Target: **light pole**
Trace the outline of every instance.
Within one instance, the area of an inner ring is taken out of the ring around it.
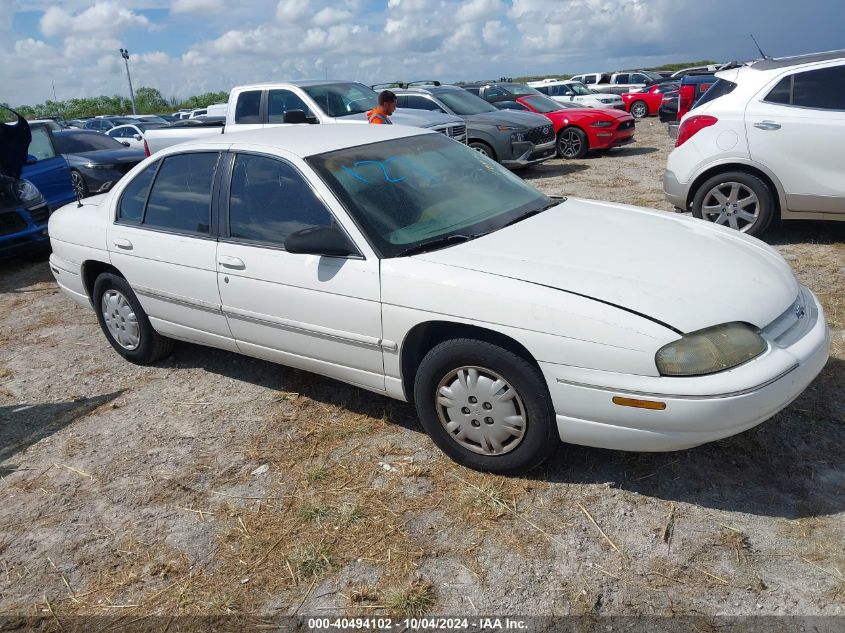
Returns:
[[[129,55],[128,50],[121,48],[120,51],[121,55],[125,62],[127,77],[129,85],[132,107],[132,111],[133,115],[137,114],[136,110],[134,92],[132,87],[131,78],[128,65]]]

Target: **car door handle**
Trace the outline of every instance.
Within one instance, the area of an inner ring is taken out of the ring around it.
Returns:
[[[781,128],[780,124],[773,121],[767,120],[763,120],[765,121],[758,122],[754,124],[754,127],[763,130],[770,131],[777,130]]]
[[[232,269],[241,270],[245,269],[245,265],[243,261],[239,258],[230,256],[220,256],[218,259],[218,263],[221,267]]]
[[[130,240],[123,238],[115,238],[113,241],[114,246],[118,248],[126,250],[130,250],[134,247]]]

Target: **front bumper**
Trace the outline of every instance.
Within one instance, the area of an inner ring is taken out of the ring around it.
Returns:
[[[514,154],[518,155],[514,158],[504,159],[500,161],[503,166],[512,169],[517,169],[540,163],[555,156],[556,150],[556,139],[546,143],[535,145],[529,142],[525,142],[513,143]]]
[[[21,213],[19,222],[23,226],[18,230],[0,235],[0,257],[6,258],[28,253],[49,246],[49,239],[47,222],[36,224],[28,213]]]
[[[665,169],[663,179],[663,188],[664,194],[667,200],[676,207],[680,209],[687,210],[688,185],[685,185],[679,182],[673,171]]]
[[[783,347],[763,332],[770,345],[768,353],[744,365],[721,373],[692,378],[633,376],[540,363],[551,393],[560,437],[565,442],[602,448],[633,451],[668,451],[684,449],[737,434],[754,427],[776,414],[797,398],[824,367],[829,353],[829,333],[821,306],[812,294],[804,288],[807,301],[806,331]],[[617,396],[665,403],[665,410],[651,410],[617,405],[611,400]]]

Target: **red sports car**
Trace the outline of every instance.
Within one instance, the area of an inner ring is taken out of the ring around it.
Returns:
[[[632,114],[635,118],[643,118],[650,115],[654,115],[658,114],[665,93],[678,89],[679,82],[663,82],[633,92],[623,93],[621,96],[626,110]]]
[[[564,158],[581,158],[589,151],[608,149],[634,142],[635,120],[630,114],[614,109],[573,107],[569,104],[560,103],[542,94],[519,96],[516,101],[527,109],[544,115],[552,121],[557,138],[557,156]]]

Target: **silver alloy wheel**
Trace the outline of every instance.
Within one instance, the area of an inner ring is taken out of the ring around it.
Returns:
[[[475,453],[492,456],[503,455],[515,449],[523,440],[527,427],[527,412],[517,391],[503,378],[491,370],[474,366],[464,366],[450,372],[439,382],[435,395],[435,405],[440,422],[453,440],[463,447]]]
[[[582,145],[581,138],[573,128],[569,128],[561,133],[558,144],[560,152],[565,157],[570,158],[576,156],[580,153]]]
[[[140,330],[137,317],[131,305],[122,293],[112,288],[103,293],[101,301],[101,310],[107,329],[120,346],[129,351],[137,349],[140,344]]]
[[[631,114],[636,118],[644,118],[647,114],[647,107],[644,102],[638,101],[631,107]]]
[[[81,197],[84,197],[86,193],[86,186],[82,177],[79,173],[75,171],[71,171],[71,177],[72,187],[75,194]]]
[[[756,224],[760,213],[760,203],[757,194],[745,184],[732,181],[717,184],[707,192],[702,201],[702,218],[720,225],[725,225],[742,232],[747,232]]]

